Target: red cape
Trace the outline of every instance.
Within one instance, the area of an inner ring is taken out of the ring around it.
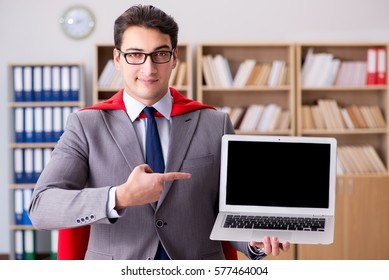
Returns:
[[[57,260],[80,260],[84,259],[88,244],[90,230],[90,226],[83,226],[83,227],[64,229],[59,230],[58,243],[58,251]],[[215,108],[187,98],[173,88],[169,88],[173,97],[173,103],[171,116],[174,116],[201,109],[208,108],[215,109]],[[123,94],[124,90],[122,89],[106,101],[81,109],[84,110],[94,109],[105,110],[121,110],[126,111],[126,109],[123,100]],[[229,242],[222,242],[223,246],[223,250],[226,258],[232,260],[237,259],[237,252],[231,245]]]

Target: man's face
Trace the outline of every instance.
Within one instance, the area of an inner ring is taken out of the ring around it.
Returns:
[[[157,64],[152,61],[150,56],[147,56],[146,60],[143,64],[135,65],[128,64],[123,56],[115,48],[114,53],[114,59],[116,68],[122,75],[126,92],[131,96],[146,105],[152,105],[165,95],[168,89],[171,71],[176,67],[177,57],[177,50],[175,50],[172,57],[169,62],[162,64]],[[131,26],[123,33],[121,51],[124,53],[150,53],[158,51],[171,51],[172,49],[170,38],[167,34],[163,34],[156,30],[137,26]]]

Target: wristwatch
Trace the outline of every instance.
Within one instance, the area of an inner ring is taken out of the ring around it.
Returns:
[[[252,246],[249,244],[248,243],[248,248],[251,255],[252,259],[257,260],[261,259],[267,256],[263,248],[259,248],[254,246]]]

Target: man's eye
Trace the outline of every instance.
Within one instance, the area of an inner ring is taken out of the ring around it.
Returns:
[[[167,55],[167,52],[158,52],[154,53],[154,56],[163,57]]]
[[[139,53],[128,53],[127,55],[132,58],[138,58],[143,56],[143,54]]]

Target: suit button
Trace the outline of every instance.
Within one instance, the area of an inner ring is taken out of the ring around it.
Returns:
[[[163,227],[164,223],[162,220],[157,220],[156,222],[156,226],[159,228]]]

